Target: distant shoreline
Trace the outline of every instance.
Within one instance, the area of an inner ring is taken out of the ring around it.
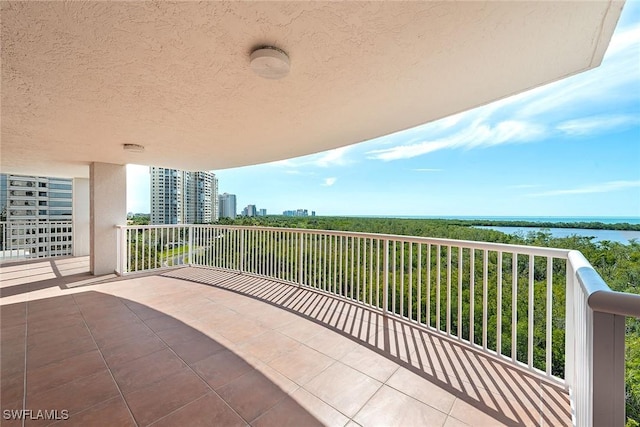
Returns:
[[[608,230],[635,231],[640,231],[640,218],[628,217],[488,217],[484,218],[480,217],[449,217],[445,216],[441,217],[423,216],[384,216],[362,215],[354,215],[352,216],[325,216],[338,218],[342,217],[347,218],[380,218],[385,219],[441,221],[454,225],[469,226],[504,227],[558,228],[577,229]]]

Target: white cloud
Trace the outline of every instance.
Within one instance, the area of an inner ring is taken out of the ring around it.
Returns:
[[[609,130],[619,128],[636,125],[640,125],[640,117],[636,117],[629,115],[619,115],[615,116],[594,116],[565,121],[557,125],[558,129],[569,135],[580,136]]]
[[[315,158],[311,162],[317,166],[321,167],[338,166],[343,166],[351,163],[346,157],[346,155],[352,147],[347,146],[338,148],[322,153]]]
[[[537,197],[558,196],[576,194],[584,194],[603,193],[622,190],[629,188],[640,188],[640,180],[634,181],[623,181],[613,181],[570,189],[546,191],[547,192],[534,193],[527,195],[530,197]]]
[[[353,160],[347,157],[347,153],[352,150],[353,146],[347,146],[345,147],[341,147],[324,152],[307,156],[273,162],[272,161],[269,165],[277,167],[294,168],[302,168],[312,166],[325,168],[335,166],[345,166],[353,163]],[[296,173],[294,172],[286,172],[289,173]]]
[[[387,161],[412,158],[439,150],[450,148],[470,148],[487,147],[508,143],[526,142],[540,138],[546,134],[546,130],[543,126],[531,123],[507,120],[493,126],[478,119],[465,128],[452,135],[443,138],[411,144],[400,145],[395,147],[368,151],[368,158]]]
[[[325,178],[323,183],[322,186],[330,186],[334,185],[337,180],[337,178],[333,177],[328,177],[330,178]]]

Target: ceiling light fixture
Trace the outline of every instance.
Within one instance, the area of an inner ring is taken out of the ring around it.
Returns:
[[[123,144],[123,148],[125,151],[132,152],[140,153],[145,151],[145,147],[141,145],[137,144]]]
[[[281,49],[271,46],[265,46],[258,48],[251,53],[250,59],[251,69],[258,75],[267,79],[281,79],[288,75],[290,68],[290,63],[288,55]]]

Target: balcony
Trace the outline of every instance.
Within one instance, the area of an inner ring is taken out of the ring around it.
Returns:
[[[589,290],[597,281],[577,254],[560,250],[435,239],[325,231],[209,226],[119,227],[122,278],[56,274],[62,264],[51,270],[53,276],[32,277],[32,265],[4,266],[2,291],[3,409],[63,410],[78,424],[101,422],[137,425],[182,425],[208,419],[224,425],[571,425],[599,424],[602,415],[622,425],[625,409],[603,415],[611,403],[618,404],[615,383],[607,390],[610,399],[602,399],[598,371],[607,376],[620,367],[618,359],[606,362],[607,352],[594,345],[606,333],[618,347],[625,328],[607,329],[600,320],[605,303],[590,289],[591,302],[602,304],[597,313],[580,303],[580,279]],[[498,312],[490,313],[489,296],[503,299]],[[587,326],[573,334],[576,322]],[[567,334],[556,336],[558,323]],[[539,285],[544,290],[541,302],[536,291]],[[556,288],[574,290],[564,296]]]

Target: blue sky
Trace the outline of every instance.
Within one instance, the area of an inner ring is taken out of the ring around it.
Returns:
[[[302,208],[316,211],[318,215],[413,215],[436,216],[609,216],[640,217],[640,2],[628,0],[602,65],[596,69],[469,111],[411,129],[358,144],[313,155],[266,164],[218,171],[219,191],[237,194],[238,210],[250,203],[273,214],[281,214],[283,210]],[[149,213],[149,182],[148,167],[128,165],[128,211]]]

